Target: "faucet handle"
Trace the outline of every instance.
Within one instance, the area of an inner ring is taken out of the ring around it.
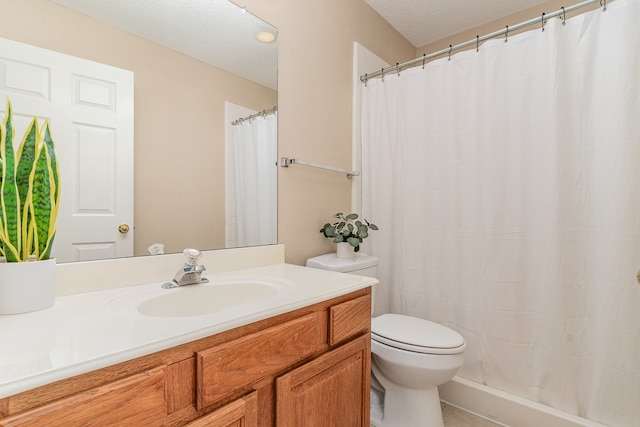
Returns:
[[[198,260],[201,256],[201,252],[199,250],[190,248],[185,248],[187,249],[184,249],[183,253],[185,257],[185,265],[193,266],[197,265],[198,261]]]

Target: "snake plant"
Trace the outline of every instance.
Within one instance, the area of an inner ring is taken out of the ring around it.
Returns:
[[[39,129],[38,120],[35,116],[30,123],[17,151],[14,151],[13,141],[14,131],[12,123],[12,105],[7,97],[5,118],[0,127],[0,256],[4,256],[7,262],[16,262],[49,259],[56,230],[56,222],[60,197],[59,167],[48,121]]]

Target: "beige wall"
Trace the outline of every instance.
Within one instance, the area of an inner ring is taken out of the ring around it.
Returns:
[[[270,108],[277,103],[277,92],[108,26],[44,0],[0,0],[0,36],[134,71],[135,75],[135,200],[135,254],[146,254],[146,247],[157,241],[165,243],[167,252],[181,251],[186,245],[204,249],[224,247],[224,102],[228,101],[257,110]]]
[[[553,0],[525,10],[521,12],[500,18],[483,25],[459,32],[449,37],[424,46],[417,49],[415,57],[417,57],[444,49],[448,48],[450,44],[454,45],[475,39],[477,35],[481,36],[487,34],[504,29],[507,25],[512,26],[519,23],[527,21],[536,17],[541,17],[542,13],[550,13],[575,3],[564,0]],[[585,11],[595,9],[600,7],[598,3],[573,12],[566,14],[566,18],[568,19]],[[531,26],[518,32],[533,30],[537,27]],[[467,49],[475,49],[474,45]]]
[[[362,0],[242,0],[250,11],[278,28],[279,46],[279,155],[351,169],[353,41],[358,42],[382,58],[392,63],[411,59],[415,54],[415,48],[400,35]],[[279,170],[278,181],[278,227],[279,242],[286,244],[286,261],[292,263],[303,264],[308,257],[334,251],[336,247],[319,233],[319,228],[337,212],[350,210],[351,182],[343,175],[299,166]]]

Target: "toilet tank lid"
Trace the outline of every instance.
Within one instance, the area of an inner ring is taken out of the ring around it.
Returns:
[[[351,259],[338,258],[334,252],[308,259],[305,266],[314,268],[342,272],[351,272],[375,266],[377,265],[378,261],[377,257],[372,256],[362,253],[358,253]]]

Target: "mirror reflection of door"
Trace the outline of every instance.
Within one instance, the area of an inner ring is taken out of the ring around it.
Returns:
[[[41,123],[47,118],[50,122],[61,165],[61,204],[57,222],[58,228],[52,254],[60,262],[77,261],[132,256],[133,250],[133,72],[5,39],[0,39],[0,72],[4,74],[0,84],[1,105],[4,111],[4,97],[9,96],[13,104],[15,133],[14,146],[16,150],[32,116],[37,116]]]

